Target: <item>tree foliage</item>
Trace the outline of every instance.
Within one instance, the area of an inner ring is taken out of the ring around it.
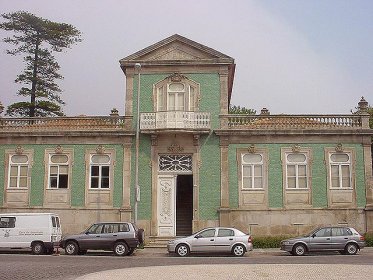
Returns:
[[[229,114],[238,114],[255,115],[256,113],[256,111],[252,109],[247,109],[247,108],[234,105],[230,105],[229,110]]]
[[[1,115],[4,109],[4,107],[1,101],[0,102],[0,115]]]
[[[0,23],[0,28],[14,33],[12,37],[3,38],[3,41],[14,46],[14,49],[6,50],[9,55],[17,55],[21,54],[24,56],[25,68],[23,72],[17,76],[15,82],[23,85],[21,89],[17,92],[17,95],[30,98],[30,102],[18,102],[11,105],[7,108],[6,114],[12,116],[62,116],[63,112],[61,107],[64,103],[60,96],[61,90],[55,80],[63,79],[63,76],[58,73],[60,66],[52,54],[54,52],[62,52],[65,48],[69,48],[74,44],[81,41],[81,33],[76,28],[69,24],[53,22],[36,16],[28,12],[20,11],[15,13],[2,14],[4,22]]]

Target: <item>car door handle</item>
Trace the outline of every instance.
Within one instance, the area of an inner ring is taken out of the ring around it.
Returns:
[[[112,235],[115,236],[117,236],[117,234]]]
[[[214,239],[210,239],[210,241],[214,241]]]
[[[97,236],[95,237],[99,237],[101,236]]]
[[[325,239],[328,240],[330,240],[330,238]]]
[[[234,238],[229,238],[230,241],[234,240],[232,239]]]
[[[346,240],[348,240],[348,238],[343,238]]]

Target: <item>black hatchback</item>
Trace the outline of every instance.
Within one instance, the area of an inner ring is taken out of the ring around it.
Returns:
[[[85,254],[89,250],[103,250],[112,251],[119,256],[131,255],[144,241],[144,229],[138,229],[135,224],[127,222],[108,222],[106,223],[97,223],[92,225],[86,230],[79,234],[64,236],[60,242],[60,247],[64,249],[67,255]]]

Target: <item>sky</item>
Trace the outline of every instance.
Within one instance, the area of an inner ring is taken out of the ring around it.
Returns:
[[[258,111],[265,107],[273,114],[349,114],[356,106],[362,96],[373,105],[373,0],[187,0],[159,0],[155,1],[141,0],[58,0],[0,0],[0,13],[26,11],[52,21],[71,24],[81,31],[83,41],[62,52],[55,55],[61,67],[60,73],[65,77],[59,83],[62,90],[62,98],[66,103],[63,109],[66,116],[104,116],[109,114],[112,108],[117,108],[120,115],[124,115],[125,77],[119,65],[119,60],[174,34],[178,34],[223,53],[235,59],[236,70],[231,103]],[[15,94],[22,85],[14,83],[16,76],[24,70],[22,56],[10,56],[4,52],[12,46],[0,41],[0,101],[6,106],[24,99]],[[0,39],[13,34],[0,29]]]

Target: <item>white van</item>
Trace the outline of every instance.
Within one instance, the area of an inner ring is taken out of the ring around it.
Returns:
[[[33,254],[50,254],[54,252],[54,247],[58,247],[62,235],[59,216],[52,213],[0,213],[0,249],[20,249],[31,248]]]

